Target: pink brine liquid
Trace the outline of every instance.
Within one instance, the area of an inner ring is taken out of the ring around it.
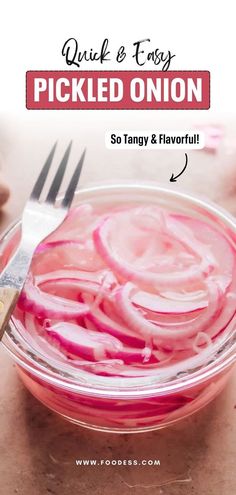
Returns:
[[[213,225],[185,213],[178,213],[150,202],[144,204],[132,203],[96,205],[85,203],[72,209],[63,225],[39,246],[34,256],[30,272],[14,315],[14,321],[20,333],[32,348],[49,362],[62,366],[84,378],[86,383],[102,379],[105,384],[120,387],[134,379],[134,383],[141,383],[145,379],[153,383],[157,380],[161,383],[201,366],[226,337],[236,309],[236,268],[234,248],[226,236]],[[110,397],[67,390],[36,377],[21,368],[20,373],[27,386],[35,396],[54,410],[73,421],[96,428],[124,431],[146,429],[167,424],[198,409],[211,400],[225,383],[227,373],[179,391],[160,394],[148,393],[146,397]]]

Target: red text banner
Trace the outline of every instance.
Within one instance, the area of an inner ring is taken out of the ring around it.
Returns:
[[[71,110],[105,109],[148,110],[159,110],[178,109],[183,110],[210,109],[210,71],[27,71],[26,76],[26,109]]]

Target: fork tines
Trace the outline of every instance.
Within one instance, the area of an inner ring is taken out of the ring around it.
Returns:
[[[72,144],[72,140],[68,146],[60,163],[57,170],[46,198],[46,202],[50,204],[55,204],[56,199],[64,176],[69,158]],[[42,191],[45,183],[52,163],[56,148],[57,141],[52,148],[44,165],[35,184],[30,197],[31,200],[39,200]],[[68,186],[63,199],[61,206],[65,208],[69,208],[73,199],[74,194],[78,183],[82,168],[84,160],[86,150],[84,150],[76,167]]]

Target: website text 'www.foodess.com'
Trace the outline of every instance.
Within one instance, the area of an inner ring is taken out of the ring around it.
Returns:
[[[90,466],[88,467],[97,466],[160,466],[160,463],[161,464],[159,459],[139,459],[141,460],[135,459],[76,459],[75,462],[76,466]]]

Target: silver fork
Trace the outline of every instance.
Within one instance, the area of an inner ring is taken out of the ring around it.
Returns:
[[[1,339],[16,303],[26,278],[34,252],[39,243],[57,228],[62,223],[66,216],[73,199],[80,175],[85,155],[85,149],[82,154],[68,185],[66,192],[59,205],[55,206],[59,190],[64,176],[70,153],[72,142],[70,142],[59,165],[56,173],[50,187],[45,201],[39,202],[40,197],[46,181],[50,167],[52,163],[57,142],[53,147],[43,167],[33,188],[31,195],[24,208],[22,219],[22,230],[20,243],[15,253],[0,275],[0,339]]]

